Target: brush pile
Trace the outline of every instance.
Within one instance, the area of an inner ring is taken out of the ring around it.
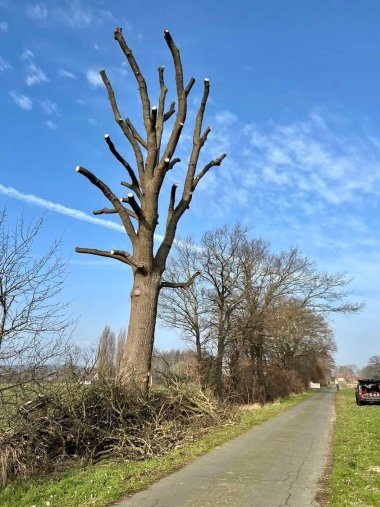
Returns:
[[[148,398],[144,399],[131,395],[123,386],[112,383],[99,383],[90,385],[67,384],[51,387],[45,392],[34,397],[19,407],[9,426],[0,432],[0,478],[4,485],[13,477],[24,477],[39,473],[45,473],[53,470],[69,461],[96,462],[104,458],[116,458],[139,459],[156,456],[161,456],[173,449],[185,444],[188,440],[194,440],[210,428],[222,424],[228,420],[228,414],[226,410],[221,409],[198,388],[192,385],[174,384],[168,388],[160,388],[151,391]]]

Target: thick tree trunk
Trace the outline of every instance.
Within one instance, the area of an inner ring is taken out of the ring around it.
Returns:
[[[148,389],[151,365],[151,360],[153,348],[159,291],[160,291],[160,275],[156,273],[144,275],[137,271],[134,276],[134,284],[131,293],[131,305],[127,339],[123,356],[121,377],[122,382],[138,392],[146,393]]]

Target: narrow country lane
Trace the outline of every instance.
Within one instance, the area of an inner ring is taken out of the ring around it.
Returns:
[[[335,393],[333,389],[324,389],[313,397],[222,446],[199,458],[179,471],[163,479],[146,490],[138,493],[118,504],[117,507],[276,507],[291,506],[296,507],[317,506],[315,499],[318,481],[321,476],[327,455],[333,418]]]

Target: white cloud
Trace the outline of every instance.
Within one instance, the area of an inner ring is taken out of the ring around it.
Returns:
[[[25,81],[28,86],[31,86],[45,82],[48,82],[49,80],[41,68],[37,67],[34,63],[30,63],[27,68],[27,73]]]
[[[27,49],[25,49],[21,55],[21,60],[30,60],[34,58],[34,54],[31,50]]]
[[[262,176],[267,184],[274,183],[285,188],[291,198],[298,199],[300,194],[313,195],[315,199],[328,205],[357,204],[367,195],[380,195],[380,150],[364,135],[353,138],[336,133],[333,125],[329,125],[321,115],[313,113],[306,121],[274,125],[266,129],[253,124],[246,126],[243,130],[248,139],[248,147],[245,141],[245,156],[251,158],[256,169]]]
[[[76,76],[71,72],[61,68],[57,70],[58,75],[61,77],[73,79],[75,79]]]
[[[8,61],[7,61],[1,57],[0,58],[0,72],[4,72],[11,69],[12,68]]]
[[[92,70],[88,70],[86,73],[86,77],[91,87],[95,88],[103,86],[103,82],[101,77],[97,71]]]
[[[52,130],[56,130],[58,128],[56,124],[50,120],[47,120],[46,123],[47,127]]]
[[[84,28],[91,24],[96,19],[93,12],[89,6],[85,6],[78,0],[74,0],[68,1],[66,0],[65,5],[55,9],[54,11],[54,15],[57,20],[73,28]]]
[[[0,193],[9,197],[41,207],[49,210],[75,219],[81,221],[87,222],[119,232],[125,233],[125,229],[122,225],[112,221],[91,216],[79,210],[67,207],[61,204],[50,201],[31,194],[26,194],[17,190],[12,187],[7,187],[1,184],[0,185]],[[159,234],[154,235],[155,240],[159,241],[163,241],[163,236]]]
[[[8,30],[8,26],[9,26],[7,22],[5,21],[1,21],[0,24],[0,31],[4,31],[4,32]]]
[[[40,2],[36,3],[28,3],[27,6],[27,15],[31,18],[37,20],[43,20],[47,19],[48,15],[48,11],[46,6],[44,2]]]
[[[44,112],[49,115],[57,114],[58,112],[58,108],[57,104],[51,101],[49,101],[51,100],[47,98],[39,102]]]
[[[34,54],[31,50],[27,49],[22,52],[21,59],[27,62],[26,69],[26,76],[25,81],[28,86],[32,86],[41,83],[50,81],[49,80],[46,75],[42,70],[42,69],[36,66],[33,60],[34,58]]]
[[[77,98],[76,101],[79,105],[83,106],[85,105],[85,101],[83,99]]]
[[[13,90],[9,91],[9,95],[15,104],[19,107],[24,110],[31,110],[33,106],[33,102],[32,101],[28,96],[21,94],[19,94]]]
[[[76,209],[66,207],[64,205],[40,198],[32,194],[25,194],[11,187],[7,187],[0,184],[0,194],[1,194],[50,210],[63,215],[71,217],[78,220],[87,222],[114,230],[120,232],[125,232],[124,227],[116,223],[109,220],[105,220],[88,215],[85,213]]]

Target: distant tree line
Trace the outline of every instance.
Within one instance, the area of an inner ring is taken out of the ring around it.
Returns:
[[[344,378],[348,382],[353,382],[360,378],[369,378],[380,379],[380,355],[374,355],[369,358],[365,367],[360,369],[356,364],[341,365],[337,365],[335,375],[338,378]]]
[[[329,274],[318,270],[314,262],[303,256],[296,247],[276,254],[271,251],[269,243],[259,239],[249,239],[247,229],[238,225],[233,228],[224,227],[205,233],[200,245],[195,245],[190,238],[176,243],[174,253],[167,267],[167,276],[173,281],[199,273],[192,285],[169,291],[162,290],[159,302],[159,317],[167,327],[179,329],[193,352],[193,372],[203,389],[210,388],[219,399],[232,398],[247,402],[257,401],[262,402],[302,389],[310,381],[326,383],[330,380],[336,346],[327,318],[330,313],[350,313],[359,310],[362,305],[348,302],[347,277],[344,273]]]

